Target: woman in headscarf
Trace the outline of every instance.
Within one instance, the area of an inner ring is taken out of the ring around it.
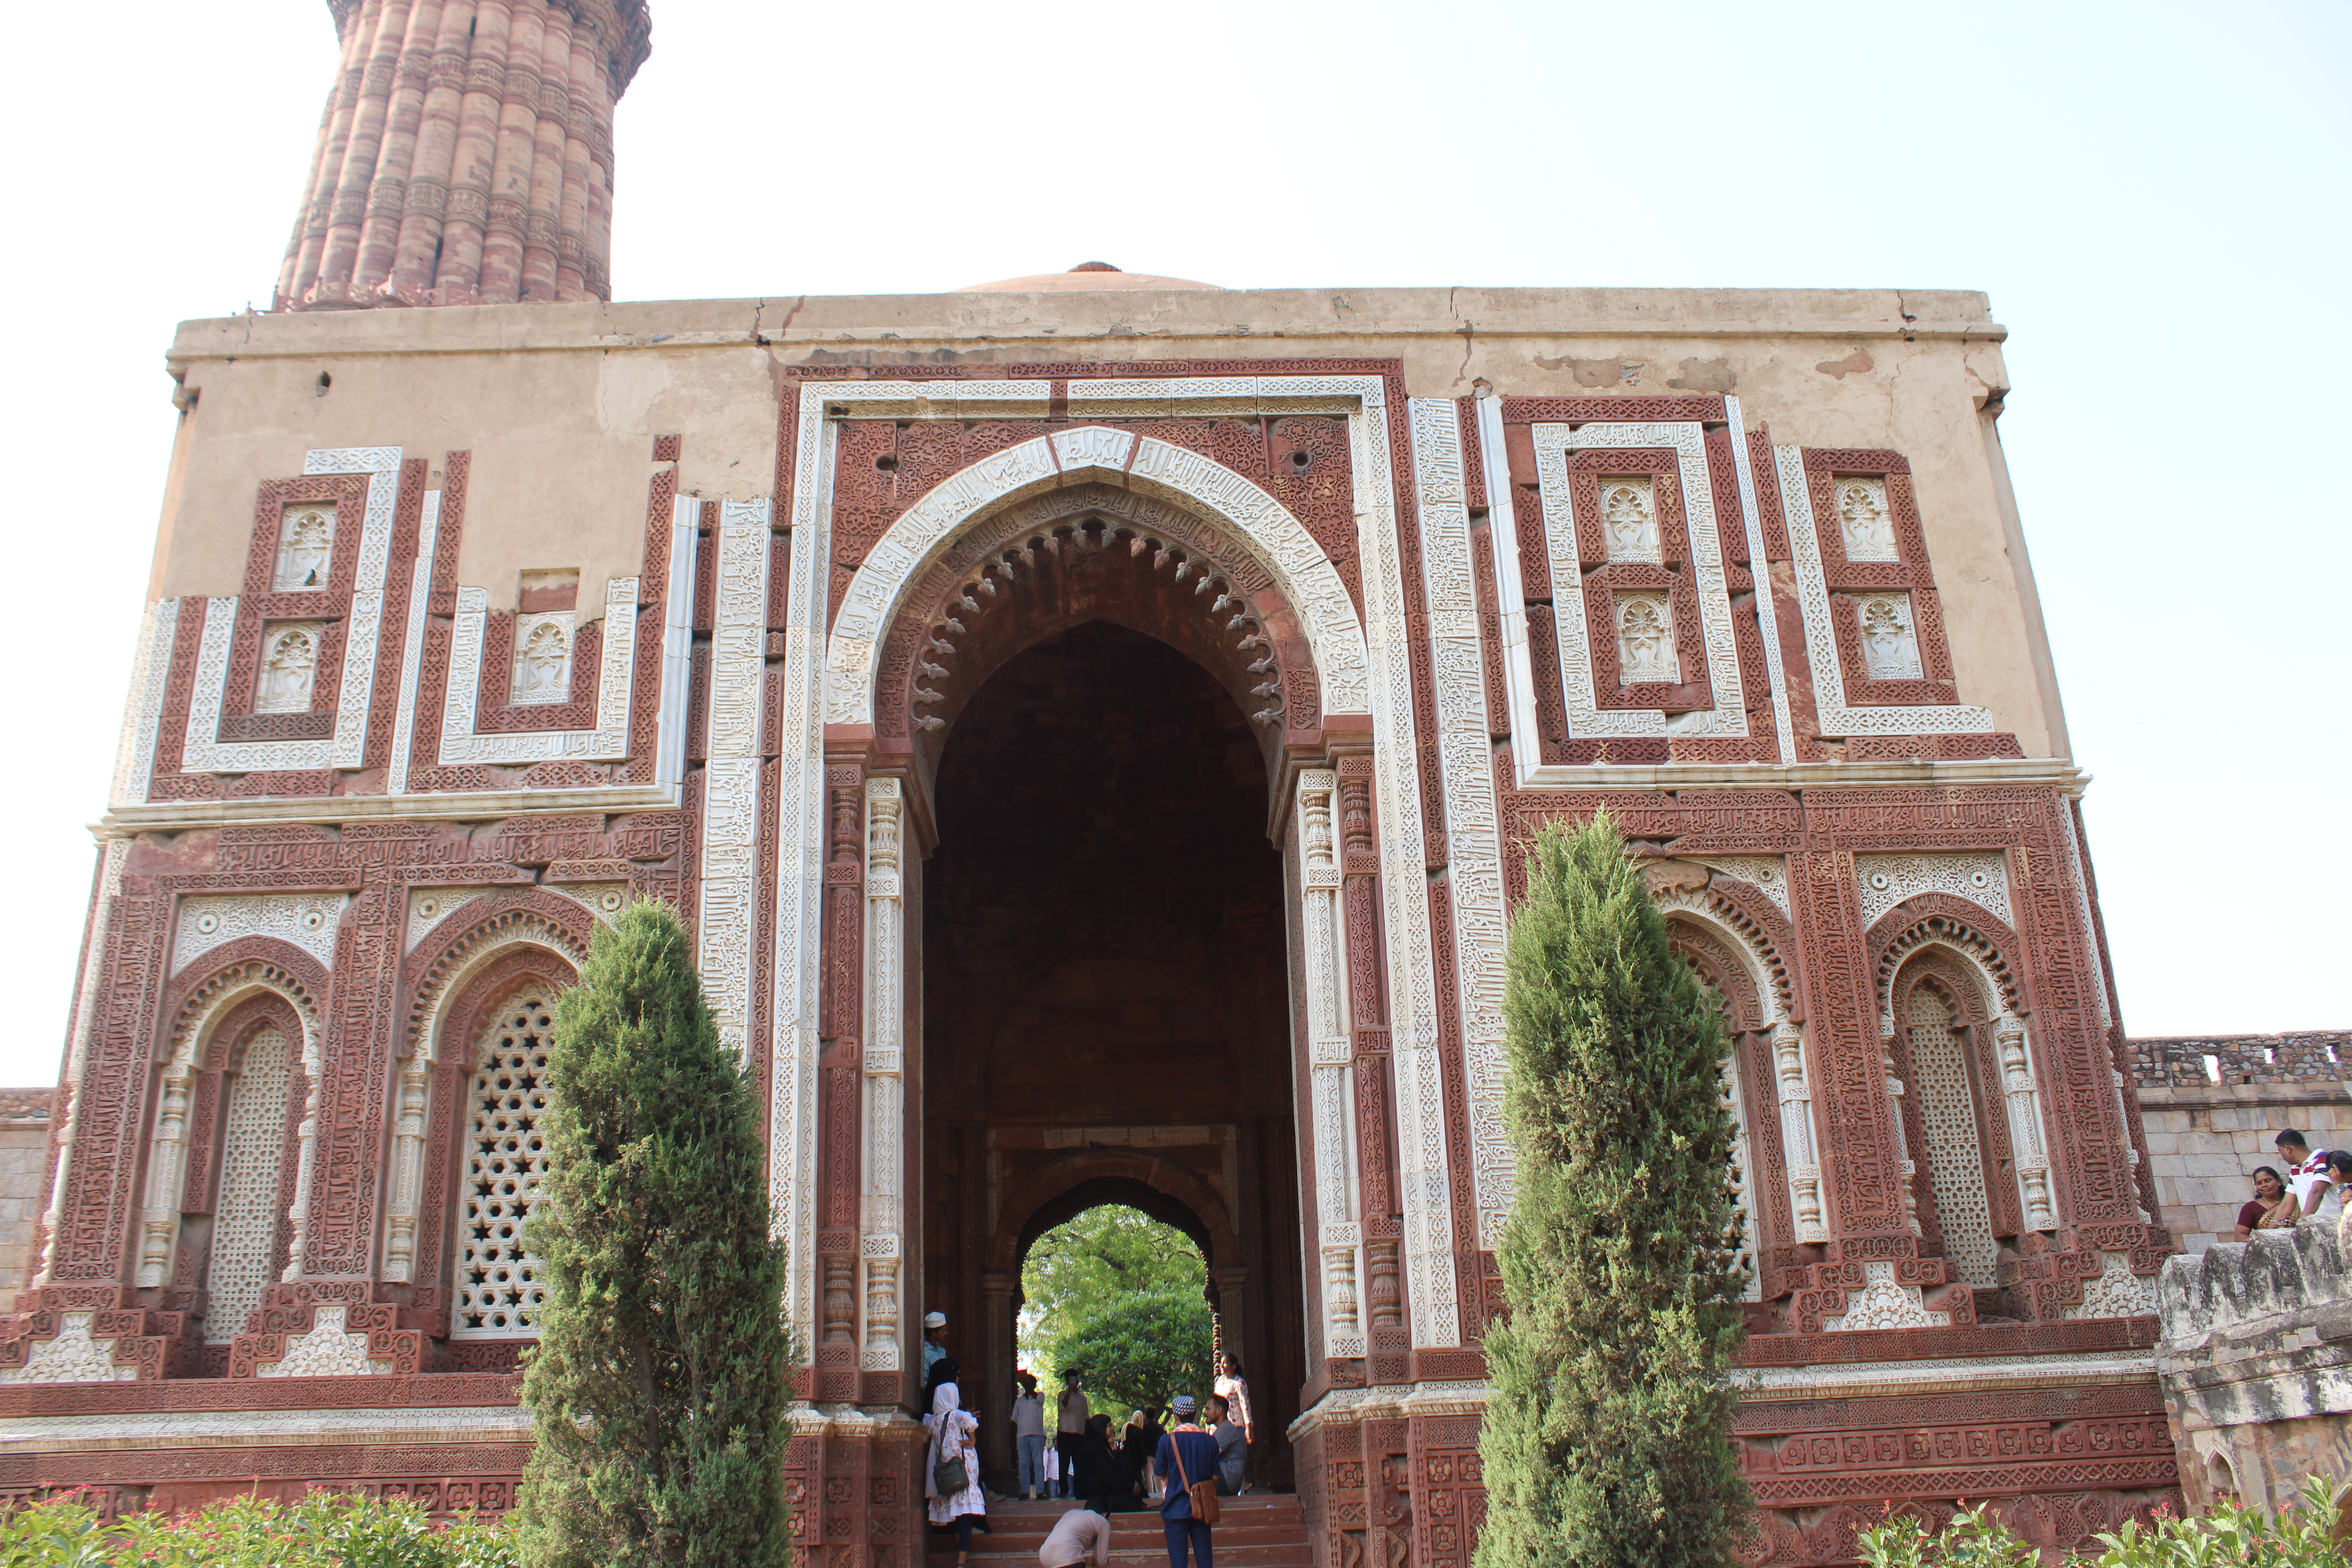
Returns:
[[[1096,1512],[1106,1514],[1139,1510],[1142,1506],[1139,1470],[1142,1457],[1111,1444],[1111,1417],[1104,1413],[1090,1415],[1075,1462],[1076,1495]]]
[[[972,1415],[961,1409],[956,1363],[944,1358],[935,1364],[929,1381],[932,1411],[921,1423],[929,1436],[924,1480],[929,1524],[936,1529],[953,1525],[957,1531],[959,1568],[965,1565],[974,1529],[989,1531],[975,1443],[978,1423]],[[940,1467],[958,1463],[963,1468],[962,1486],[943,1493],[940,1479]]]

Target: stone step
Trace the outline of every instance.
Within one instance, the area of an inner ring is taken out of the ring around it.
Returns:
[[[1214,1529],[1213,1544],[1220,1568],[1312,1568],[1312,1551],[1300,1502],[1293,1494],[1254,1494],[1221,1500],[1221,1518]],[[992,1534],[974,1534],[969,1568],[1029,1568],[1055,1520],[1071,1505],[1065,1501],[1024,1502],[992,1502]],[[1112,1561],[1125,1568],[1165,1562],[1163,1521],[1156,1510],[1112,1515]],[[955,1557],[952,1533],[932,1533],[928,1537],[927,1568],[953,1568]]]
[[[1216,1563],[1223,1568],[1313,1568],[1313,1551],[1305,1540],[1284,1546],[1231,1547],[1219,1536],[1212,1542]],[[1037,1547],[1009,1551],[996,1550],[976,1536],[967,1568],[1034,1568],[1039,1562]],[[1131,1544],[1115,1542],[1110,1560],[1118,1565],[1164,1563],[1168,1556],[1163,1539]],[[927,1568],[954,1568],[955,1552],[951,1537],[944,1549],[933,1544],[928,1554]]]

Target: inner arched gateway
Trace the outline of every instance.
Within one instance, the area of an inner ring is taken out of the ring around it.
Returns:
[[[1305,1371],[1282,857],[1269,840],[1266,728],[1246,717],[1228,685],[1169,642],[1107,618],[1079,620],[1012,652],[965,689],[936,756],[936,848],[926,869],[922,909],[925,1302],[950,1313],[951,1347],[983,1401],[1000,1401],[1012,1369],[1021,1252],[1042,1230],[1108,1196],[1196,1229],[1206,1253],[1221,1343],[1240,1352],[1262,1399],[1261,1442],[1289,1422]],[[1098,546],[1105,611],[1129,620],[1202,613],[1167,572],[1160,587]],[[984,1462],[1010,1467],[1009,1435],[983,1423]],[[1286,1478],[1286,1453],[1266,1458]]]

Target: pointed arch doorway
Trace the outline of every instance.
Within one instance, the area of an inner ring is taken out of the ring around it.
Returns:
[[[1178,1225],[1204,1244],[1221,1343],[1240,1354],[1262,1401],[1261,1443],[1286,1425],[1306,1373],[1282,858],[1268,839],[1266,760],[1255,729],[1217,679],[1170,644],[1109,619],[1091,619],[1055,632],[1007,658],[969,699],[942,752],[934,791],[939,843],[925,870],[923,906],[923,1305],[950,1314],[950,1342],[982,1405],[983,1463],[1010,1468],[1009,1427],[997,1419],[1013,1368],[1021,1257],[1038,1234],[1097,1202],[1125,1202]]]
[[[1392,1381],[1405,1362],[1373,802],[1375,763],[1364,630],[1353,591],[1300,522],[1239,473],[1151,437],[1082,426],[1045,435],[965,468],[900,515],[852,573],[837,566],[821,669],[787,647],[786,687],[825,712],[824,771],[784,769],[785,816],[823,847],[803,885],[826,934],[820,958],[779,984],[779,1015],[804,1005],[803,1051],[772,1087],[777,1141],[779,1201],[796,1204],[798,1300],[813,1304],[811,1386],[819,1406],[888,1425],[919,1388],[922,1315],[941,1310],[990,1468],[1011,1468],[1009,1407],[1022,1231],[1120,1152],[1159,1161],[1159,1198],[1181,1176],[1214,1196],[1231,1239],[1207,1250],[1221,1329],[1251,1377],[1264,1477],[1288,1479],[1286,1429],[1305,1394],[1366,1377],[1365,1354]]]

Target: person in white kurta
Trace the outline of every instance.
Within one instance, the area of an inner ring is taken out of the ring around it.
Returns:
[[[981,1486],[980,1467],[974,1439],[979,1426],[975,1418],[960,1407],[960,1394],[956,1383],[940,1383],[935,1390],[932,1411],[922,1423],[929,1436],[924,1480],[929,1522],[935,1526],[958,1526],[958,1564],[964,1563],[974,1527],[987,1530],[985,1499]],[[942,1496],[935,1476],[939,1465],[961,1457],[968,1479],[962,1489]]]

